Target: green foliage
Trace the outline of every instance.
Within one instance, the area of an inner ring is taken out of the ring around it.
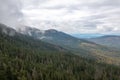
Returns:
[[[2,33],[0,33],[0,80],[120,80],[120,69],[119,67],[100,63],[99,64],[93,60],[85,59],[79,56],[71,54],[70,52],[66,51],[60,47],[42,42],[38,40],[33,39],[29,37],[21,35],[20,34],[12,37],[6,35]]]

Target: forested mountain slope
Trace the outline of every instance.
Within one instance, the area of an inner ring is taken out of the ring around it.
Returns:
[[[106,62],[111,64],[115,64],[119,65],[120,63],[120,51],[113,48],[109,48],[105,46],[100,45],[93,42],[82,39],[74,38],[76,37],[70,36],[70,35],[63,32],[52,29],[46,30],[42,31],[44,30],[38,30],[40,29],[33,28],[26,26],[27,27],[23,27],[25,28],[21,30],[21,29],[17,32],[19,32],[25,35],[30,36],[36,39],[43,40],[41,41],[47,42],[51,44],[57,45],[62,47],[74,53],[75,54],[86,57],[87,58],[95,59],[101,62]]]
[[[0,31],[0,80],[120,80],[120,76],[119,78],[120,72],[120,68],[116,66],[109,65],[101,63],[98,63],[92,60],[82,58],[82,57],[75,55],[73,55],[73,54],[58,46],[53,45],[31,38],[32,37],[22,35],[16,32],[15,33],[17,34],[11,35],[13,36],[7,34],[2,31]]]

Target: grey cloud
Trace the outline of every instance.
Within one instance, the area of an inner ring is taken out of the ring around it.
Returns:
[[[14,26],[14,27],[19,23],[20,23],[23,17],[23,15],[20,11],[22,7],[21,8],[21,4],[19,0],[0,0],[0,22],[5,24],[9,26]]]
[[[112,27],[108,27],[106,28],[105,26],[105,32],[109,32],[113,31],[113,27],[111,28]]]
[[[114,8],[119,7],[120,7],[120,0],[101,0],[95,1],[97,0],[87,1],[83,1],[81,0],[77,3],[79,4],[62,5],[53,5],[55,6],[51,5],[53,6],[49,5],[51,6],[47,5],[47,7],[45,6],[40,8],[51,9],[59,9],[66,8],[70,10],[78,10],[87,8],[90,9],[97,9],[111,7],[111,8],[116,7]],[[40,0],[36,3],[35,4],[36,0],[35,1],[33,0],[35,2],[33,2],[35,6],[36,4],[40,6],[42,4],[44,3],[39,1],[42,1]],[[48,2],[53,0],[46,0],[43,2]],[[83,3],[81,5],[81,2],[85,2]]]
[[[63,4],[53,5],[55,4],[54,1],[52,0],[1,0],[0,3],[0,22],[4,23],[11,26],[15,26],[19,23],[26,24],[24,25],[31,24],[28,26],[34,26],[41,29],[46,29],[53,28],[64,31],[69,33],[71,32],[82,33],[82,31],[88,32],[90,31],[94,33],[95,31],[99,31],[98,33],[106,32],[110,32],[114,31],[114,27],[117,26],[117,28],[120,27],[120,0],[82,0],[74,0],[79,3],[71,4]],[[26,10],[27,8],[28,12],[30,10],[38,10],[38,13],[42,10],[48,13],[42,16],[41,14],[45,14],[40,12],[40,16],[39,14],[35,15],[29,15],[30,13],[28,15],[30,16],[26,16],[26,14],[22,13],[21,14],[21,10]],[[61,21],[54,20],[56,19],[56,16],[52,15],[51,17],[51,13],[53,9],[55,9],[53,13],[57,14],[59,14],[55,12],[62,10],[63,12],[60,13],[61,16],[57,16],[57,19],[61,19]],[[77,18],[77,11],[79,12],[83,12],[82,11],[87,13],[87,11],[89,15],[83,16],[84,17],[79,17],[79,13]],[[70,20],[66,21],[63,19],[62,21],[62,17],[66,17],[66,15],[68,19],[71,18]],[[35,17],[41,18],[41,19],[30,20],[30,17],[37,18]],[[49,6],[49,1],[53,1],[53,3],[50,5]],[[72,16],[76,15],[74,20],[73,16],[72,18],[71,16]],[[42,21],[42,17],[43,18],[47,20]],[[101,30],[97,30],[100,29],[97,27],[102,27]],[[49,17],[51,18],[46,18],[46,16]],[[119,32],[119,30],[117,30],[115,31]],[[48,6],[44,6],[44,4],[46,5]],[[63,0],[62,0],[60,1],[65,1]],[[54,17],[55,17],[55,19],[53,19]],[[89,13],[90,11],[90,15]]]

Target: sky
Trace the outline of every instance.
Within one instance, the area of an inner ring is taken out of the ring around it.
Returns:
[[[119,34],[120,32],[120,0],[0,0],[0,23],[3,23],[14,28],[16,28],[24,26],[29,26],[38,28],[42,30],[51,29],[57,29],[57,30],[72,34]]]

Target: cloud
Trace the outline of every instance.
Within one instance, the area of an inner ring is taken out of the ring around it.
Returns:
[[[21,8],[21,5],[19,0],[0,0],[0,23],[3,23],[9,26],[15,27],[18,26],[19,23],[22,22],[22,18],[23,14],[20,12]]]
[[[6,23],[10,24],[15,22],[16,23],[21,23],[25,25],[32,26],[41,29],[48,29],[52,28],[63,31],[69,33],[100,33],[104,34],[109,33],[107,34],[115,33],[119,33],[120,31],[120,8],[120,0],[5,0],[0,2],[1,6],[0,11],[1,12],[0,21]]]

